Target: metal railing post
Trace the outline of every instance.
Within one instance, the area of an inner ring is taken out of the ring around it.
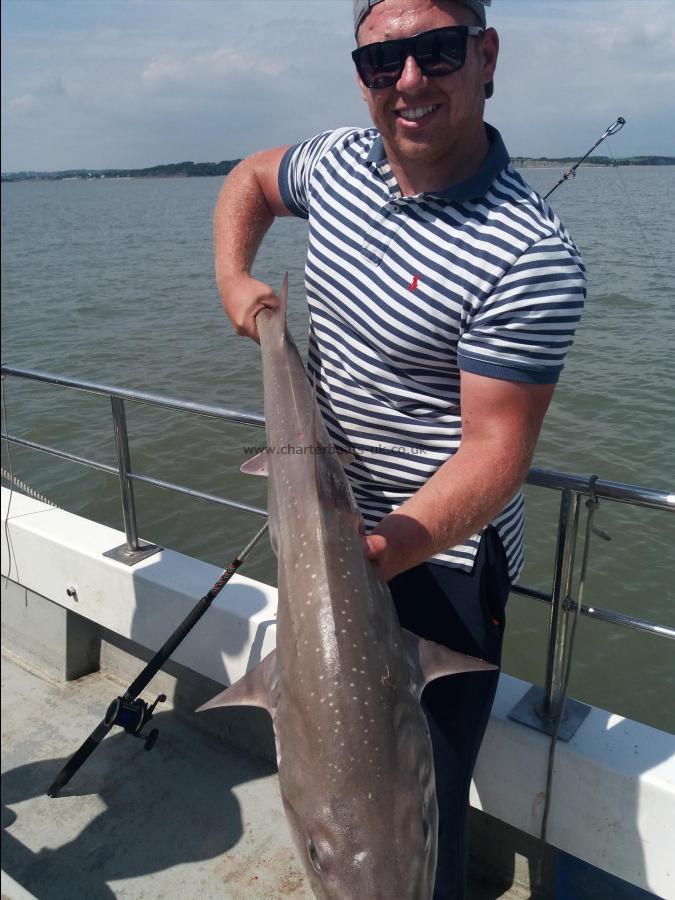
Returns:
[[[569,635],[569,602],[572,592],[575,554],[581,495],[576,491],[567,487],[562,490],[561,496],[551,601],[545,682],[544,687],[533,686],[508,714],[510,719],[566,741],[572,737],[590,710],[589,706],[564,697]]]
[[[132,564],[160,549],[154,545],[139,543],[133,485],[131,478],[131,463],[126,422],[125,405],[123,398],[111,395],[111,405],[118,463],[118,469],[122,502],[124,527],[126,538],[126,544],[109,551],[104,555],[110,556],[128,564]]]
[[[548,648],[543,702],[539,711],[542,718],[548,721],[554,720],[560,713],[569,628],[568,623],[569,614],[568,602],[572,592],[575,553],[579,514],[580,494],[565,488],[561,494],[557,540],[552,591],[552,602],[549,626]]]
[[[118,462],[118,467],[123,513],[124,527],[127,543],[127,549],[131,552],[137,552],[139,549],[133,485],[129,475],[131,471],[131,464],[127,430],[124,399],[111,395],[111,403],[115,438]]]

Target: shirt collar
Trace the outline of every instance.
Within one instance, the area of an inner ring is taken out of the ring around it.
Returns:
[[[489,143],[489,150],[479,170],[467,179],[446,189],[432,191],[421,194],[420,197],[432,197],[454,202],[463,202],[485,195],[496,176],[511,162],[500,133],[492,126],[485,122],[485,128]],[[386,153],[382,136],[377,132],[366,161],[378,167],[387,162]]]

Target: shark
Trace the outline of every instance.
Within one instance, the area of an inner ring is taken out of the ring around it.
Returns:
[[[364,526],[340,457],[327,431],[301,357],[286,327],[287,276],[279,293],[279,308],[262,310],[256,318],[261,344],[267,452],[242,465],[243,472],[267,475],[270,539],[278,560],[278,602],[275,650],[233,684],[197,710],[248,704],[266,709],[273,719],[281,797],[297,852],[318,900],[428,900],[432,897],[436,865],[438,817],[432,748],[427,722],[419,701],[425,685],[433,679],[457,673],[495,669],[490,663],[455,652],[401,629],[389,589],[362,548]]]

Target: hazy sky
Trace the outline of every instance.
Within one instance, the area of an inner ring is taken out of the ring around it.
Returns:
[[[71,168],[141,167],[184,160],[215,161],[240,157],[258,149],[293,142],[334,126],[368,124],[368,113],[359,95],[349,54],[354,45],[351,24],[351,0],[2,0],[2,171],[55,170]],[[493,0],[488,19],[500,32],[501,46],[494,98],[487,103],[486,119],[501,130],[512,155],[581,156],[614,119],[622,114],[629,124],[610,142],[613,155],[675,154],[675,0]]]

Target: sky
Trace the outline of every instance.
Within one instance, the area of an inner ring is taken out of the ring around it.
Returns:
[[[264,148],[289,144],[336,126],[369,124],[368,113],[358,91],[350,53],[354,46],[351,0],[2,0],[2,171],[131,168],[191,160],[197,162],[235,159]],[[487,19],[499,31],[501,46],[493,98],[486,103],[486,119],[500,130],[512,156],[581,156],[620,114],[628,123],[609,144],[613,156],[675,154],[675,0],[493,0]]]

